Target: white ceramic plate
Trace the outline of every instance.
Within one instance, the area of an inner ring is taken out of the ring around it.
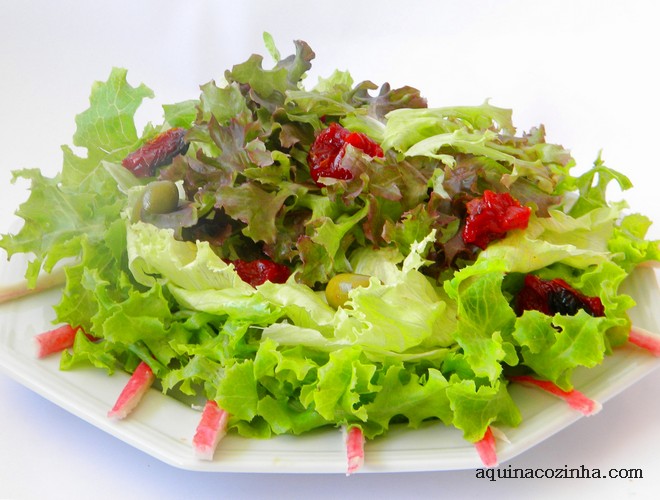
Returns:
[[[200,416],[199,411],[152,389],[128,419],[119,422],[107,419],[106,415],[126,382],[127,376],[121,372],[109,377],[103,372],[92,368],[63,372],[58,369],[59,356],[40,361],[35,358],[32,336],[51,328],[54,315],[52,307],[58,300],[59,291],[52,290],[0,305],[0,367],[18,381],[54,403],[131,445],[173,466],[189,470],[227,472],[298,473],[345,473],[346,457],[341,431],[333,429],[298,437],[282,436],[267,440],[246,439],[231,434],[222,441],[212,462],[197,460],[192,452],[191,441]],[[472,469],[481,468],[481,462],[472,445],[463,440],[459,431],[436,423],[428,423],[419,429],[395,428],[384,437],[368,442],[365,449],[366,459],[361,472],[391,472]],[[582,417],[559,400],[535,389],[513,385],[511,391],[523,414],[523,423],[516,429],[501,428],[509,442],[498,441],[498,457],[502,463],[527,450]],[[575,376],[576,388],[591,398],[603,403],[660,366],[660,360],[632,345],[619,349],[597,369],[578,371]],[[630,312],[635,325],[660,333],[659,321],[651,305],[660,303],[660,294],[654,270],[646,268],[636,271],[625,285],[639,304]],[[15,273],[5,263],[0,269],[0,284],[15,279]]]

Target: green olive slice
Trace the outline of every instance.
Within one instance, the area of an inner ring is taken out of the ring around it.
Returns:
[[[347,300],[348,300],[350,291],[358,287],[367,287],[370,282],[370,276],[351,273],[340,273],[331,278],[326,287],[325,293],[328,304],[334,308],[338,308],[344,305]]]
[[[149,183],[145,188],[142,199],[142,209],[145,214],[164,214],[172,212],[178,207],[179,199],[179,194],[177,186],[174,182],[166,180],[160,180]]]

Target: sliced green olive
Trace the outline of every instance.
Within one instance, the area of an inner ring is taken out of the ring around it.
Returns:
[[[326,287],[325,292],[326,298],[329,305],[335,308],[343,306],[348,299],[348,295],[350,291],[358,287],[365,287],[369,285],[370,281],[370,277],[366,275],[347,273],[340,273],[331,278]]]
[[[179,199],[179,194],[177,186],[174,182],[166,180],[154,181],[146,185],[142,198],[142,211],[146,214],[164,214],[172,212],[178,207]]]

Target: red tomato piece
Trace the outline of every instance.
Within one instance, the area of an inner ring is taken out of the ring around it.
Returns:
[[[149,177],[154,175],[156,169],[161,166],[169,164],[176,155],[183,154],[188,150],[189,143],[184,140],[186,130],[182,128],[172,128],[158,135],[133,152],[126,156],[122,162],[122,165],[138,177]]]
[[[560,314],[565,315],[574,315],[581,309],[595,317],[605,316],[604,307],[599,297],[589,297],[576,290],[562,279],[545,280],[530,274],[525,276],[524,286],[517,295],[516,302],[516,310],[519,315],[526,310],[536,310],[548,315]]]
[[[259,259],[252,261],[246,261],[238,259],[238,260],[231,261],[235,268],[240,278],[244,281],[255,287],[267,281],[275,283],[283,283],[287,281],[291,273],[290,269],[286,266],[266,259]]]
[[[347,143],[372,157],[384,157],[383,151],[380,146],[363,133],[349,131],[337,123],[332,123],[317,136],[310,149],[307,160],[312,178],[319,186],[324,185],[318,180],[322,177],[326,177],[345,180],[350,180],[353,176],[351,171],[341,166]]]
[[[467,203],[467,217],[462,236],[465,243],[472,243],[485,250],[490,242],[504,237],[508,231],[516,229],[526,229],[532,209],[523,206],[508,193],[496,193],[492,191],[486,190],[481,198],[475,198]]]
[[[381,147],[367,136],[365,134],[357,132],[352,132],[345,138],[345,142],[352,145],[352,146],[361,150],[368,155],[372,157],[383,157],[384,153]]]

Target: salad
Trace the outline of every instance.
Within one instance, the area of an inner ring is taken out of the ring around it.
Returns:
[[[511,111],[489,104],[432,108],[417,89],[353,81],[350,73],[338,70],[309,89],[303,83],[315,54],[304,41],[294,41],[295,53],[282,59],[269,36],[264,37],[275,64],[265,69],[262,56],[254,55],[224,73],[224,81],[203,84],[198,98],[163,106],[163,121],[136,131],[134,115],[143,100],[154,96],[147,86],[130,86],[125,69],[113,68],[107,81],[93,84],[89,108],[77,116],[73,145],[87,151],[85,156],[64,145],[62,172],[50,179],[34,168],[13,172],[31,183],[30,196],[16,212],[26,222],[16,234],[2,235],[0,245],[10,255],[24,252],[32,257],[25,276],[30,287],[63,265],[62,300],[54,307],[59,327],[38,337],[41,356],[60,351],[62,371],[92,365],[110,374],[121,369],[133,375],[108,416],[124,419],[152,384],[168,395],[193,397],[205,407],[193,443],[201,458],[210,459],[224,431],[258,439],[334,426],[346,430],[349,473],[358,469],[364,457],[364,441],[384,436],[393,424],[414,428],[429,420],[457,428],[476,446],[486,465],[494,465],[497,430],[520,425],[521,415],[507,389],[511,383],[528,383],[554,393],[585,414],[595,411],[598,405],[574,389],[571,376],[577,367],[595,367],[616,348],[630,341],[658,353],[658,340],[632,325],[626,312],[635,302],[618,288],[637,265],[660,260],[660,242],[644,239],[651,221],[643,215],[625,213],[626,202],[607,202],[606,191],[611,182],[629,190],[631,181],[598,158],[590,169],[574,175],[575,162],[566,148],[546,142],[542,125],[519,135],[513,125]]]

